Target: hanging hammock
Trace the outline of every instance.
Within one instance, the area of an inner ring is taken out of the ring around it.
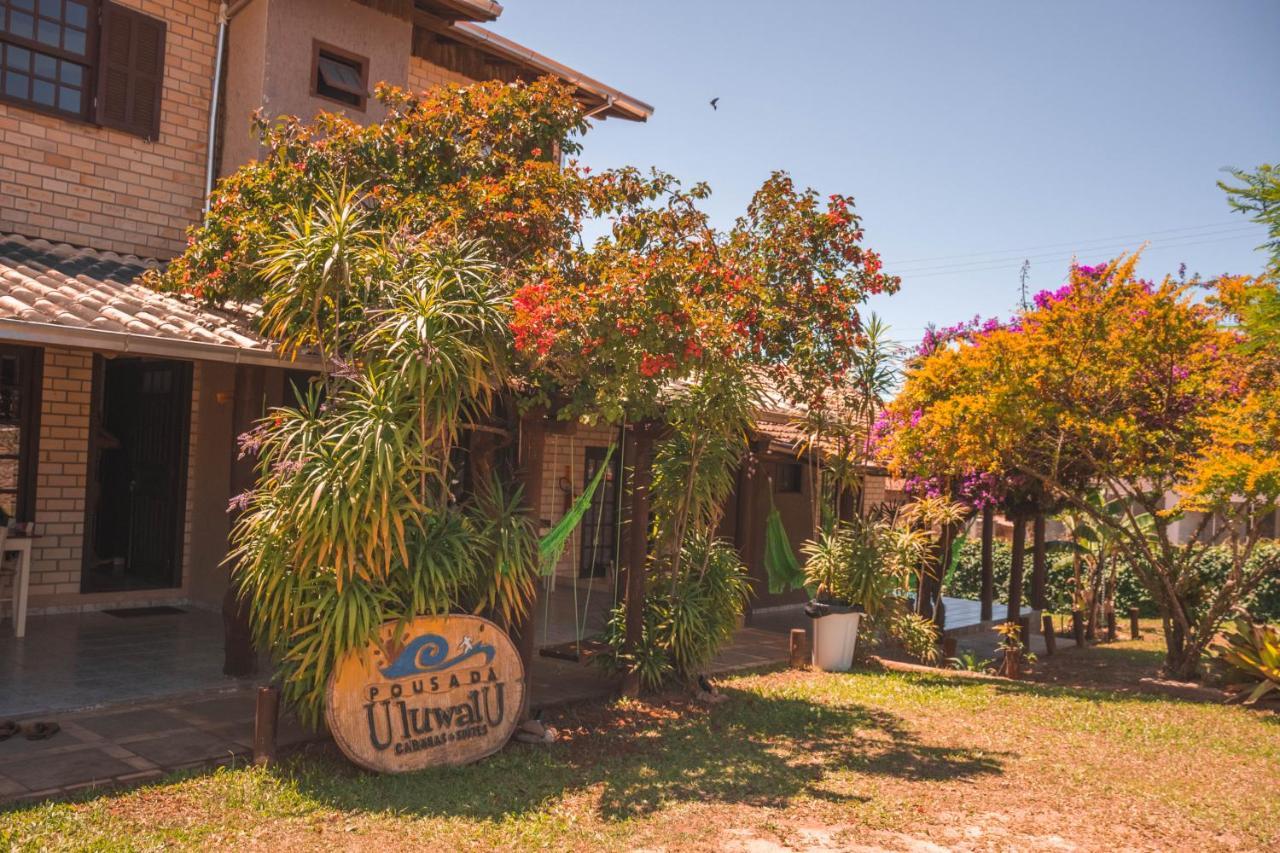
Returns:
[[[595,492],[609,468],[609,462],[616,445],[610,445],[602,464],[585,490],[574,502],[566,513],[556,524],[539,542],[539,561],[541,575],[548,576],[553,573],[573,533],[589,509]]]
[[[764,562],[768,578],[768,591],[772,594],[779,594],[799,589],[804,585],[804,574],[794,554],[779,512],[776,506],[772,506],[765,527],[765,539]]]

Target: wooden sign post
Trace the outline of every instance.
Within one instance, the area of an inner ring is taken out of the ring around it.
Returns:
[[[328,726],[338,746],[354,763],[376,772],[401,773],[437,766],[466,764],[488,756],[505,745],[518,724],[526,688],[525,672],[516,646],[502,629],[484,618],[464,615],[420,617],[406,624],[391,622],[382,625],[377,641],[342,658],[328,684],[325,713]]]

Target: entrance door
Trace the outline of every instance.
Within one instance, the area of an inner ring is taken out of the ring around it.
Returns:
[[[616,453],[613,463],[592,498],[592,502],[581,522],[581,548],[579,578],[606,577],[613,568],[618,544],[617,508],[618,500],[617,486],[618,480]],[[586,488],[604,463],[607,452],[605,448],[587,447],[585,451],[582,488]]]
[[[95,359],[94,395],[91,416],[89,481],[87,493],[85,559],[81,590],[88,592],[176,587],[181,584],[182,534],[185,514],[187,455],[191,393],[191,363],[168,360],[132,358],[102,359]]]

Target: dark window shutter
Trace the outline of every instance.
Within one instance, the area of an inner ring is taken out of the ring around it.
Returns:
[[[165,22],[108,1],[102,5],[97,121],[103,125],[152,139],[158,139],[163,81]]]

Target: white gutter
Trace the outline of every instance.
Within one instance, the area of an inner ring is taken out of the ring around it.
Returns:
[[[208,124],[208,137],[204,194],[203,213],[207,215],[210,208],[210,196],[212,192],[215,178],[215,143],[217,127],[217,115],[221,94],[226,39],[231,18],[249,4],[253,0],[237,0],[230,8],[225,0],[220,3],[217,17],[218,29],[215,63],[212,82]]]
[[[276,367],[319,367],[318,359],[307,356],[292,362],[273,351],[240,348],[232,345],[169,339],[151,336],[4,318],[0,318],[0,339],[23,344],[64,347],[122,354]]]

